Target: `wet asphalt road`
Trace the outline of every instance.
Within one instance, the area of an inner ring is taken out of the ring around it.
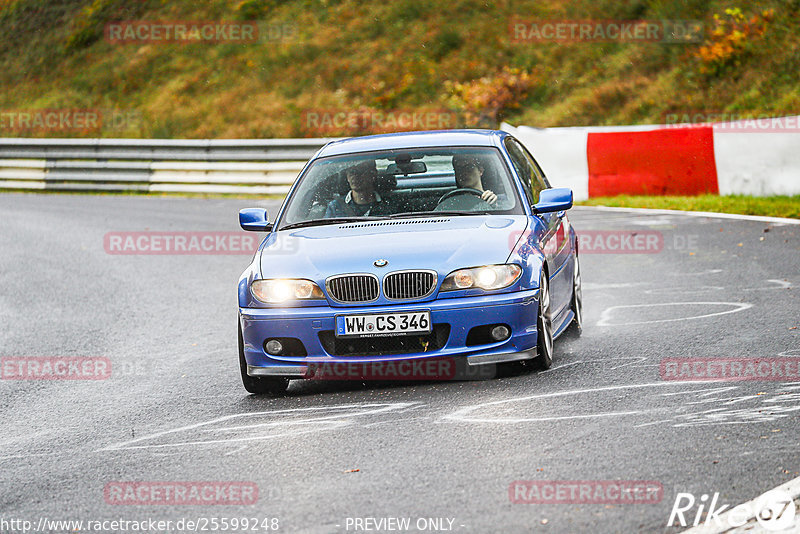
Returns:
[[[432,383],[292,383],[286,398],[250,397],[241,386],[236,353],[236,282],[250,255],[111,255],[103,247],[105,233],[120,231],[237,231],[237,209],[260,204],[275,212],[279,201],[65,195],[1,194],[0,207],[0,357],[107,357],[113,372],[104,380],[0,380],[0,520],[123,520],[201,518],[278,518],[279,532],[366,532],[365,518],[410,518],[412,527],[444,526],[455,532],[675,532],[666,526],[677,493],[719,493],[719,502],[737,505],[798,476],[800,465],[800,382],[787,379],[716,383],[663,381],[658,370],[663,358],[800,358],[800,226],[756,222],[575,208],[570,217],[578,231],[658,232],[661,248],[634,254],[583,252],[585,327],[581,338],[557,340],[554,368],[545,372],[522,372],[487,381]],[[664,490],[659,502],[626,504],[522,504],[512,502],[508,487],[516,480],[641,480],[657,482]],[[119,482],[244,481],[258,486],[258,502],[250,505],[117,505],[103,491]]]

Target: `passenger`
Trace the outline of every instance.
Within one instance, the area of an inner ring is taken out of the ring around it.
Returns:
[[[459,154],[452,157],[452,164],[454,171],[457,188],[462,189],[466,188],[473,189],[482,192],[480,198],[492,206],[497,203],[498,197],[492,190],[484,189],[482,180],[485,169],[483,162],[478,158],[472,155],[464,154]]]
[[[338,197],[328,203],[324,217],[326,218],[356,216],[366,216],[379,214],[386,210],[382,198],[375,188],[375,182],[377,178],[377,168],[374,160],[368,160],[348,168],[345,172],[350,191],[343,197]]]

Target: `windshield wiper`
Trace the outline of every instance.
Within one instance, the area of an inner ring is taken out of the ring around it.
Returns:
[[[452,211],[429,211],[407,212],[396,213],[388,216],[390,218],[406,218],[419,216],[423,217],[438,216],[467,215],[485,215],[489,213],[485,211]]]
[[[382,219],[382,217],[362,216],[355,216],[351,217],[344,217],[328,218],[308,220],[289,224],[281,227],[280,230],[284,230],[307,227],[333,224],[348,223]]]

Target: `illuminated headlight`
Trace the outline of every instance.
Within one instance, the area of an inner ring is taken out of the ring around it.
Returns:
[[[505,264],[503,265],[492,265],[458,270],[451,273],[445,278],[442,284],[441,291],[449,291],[473,288],[478,288],[486,290],[495,290],[505,288],[511,285],[518,280],[523,270],[518,265],[512,264]]]
[[[251,285],[251,291],[254,297],[258,300],[265,303],[280,303],[295,300],[323,299],[324,295],[318,285],[309,280],[299,279],[266,279],[266,280],[254,280]]]

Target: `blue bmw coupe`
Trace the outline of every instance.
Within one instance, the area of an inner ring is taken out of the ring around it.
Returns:
[[[239,218],[242,229],[268,233],[239,281],[239,360],[244,387],[249,393],[283,394],[292,378],[313,378],[322,365],[419,364],[445,358],[469,368],[531,359],[540,369],[552,366],[554,339],[569,328],[579,334],[582,316],[582,294],[576,235],[565,212],[573,203],[571,189],[551,188],[536,160],[522,144],[506,132],[482,130],[453,130],[379,135],[334,141],[326,145],[306,164],[272,223],[263,208],[241,209]]]

